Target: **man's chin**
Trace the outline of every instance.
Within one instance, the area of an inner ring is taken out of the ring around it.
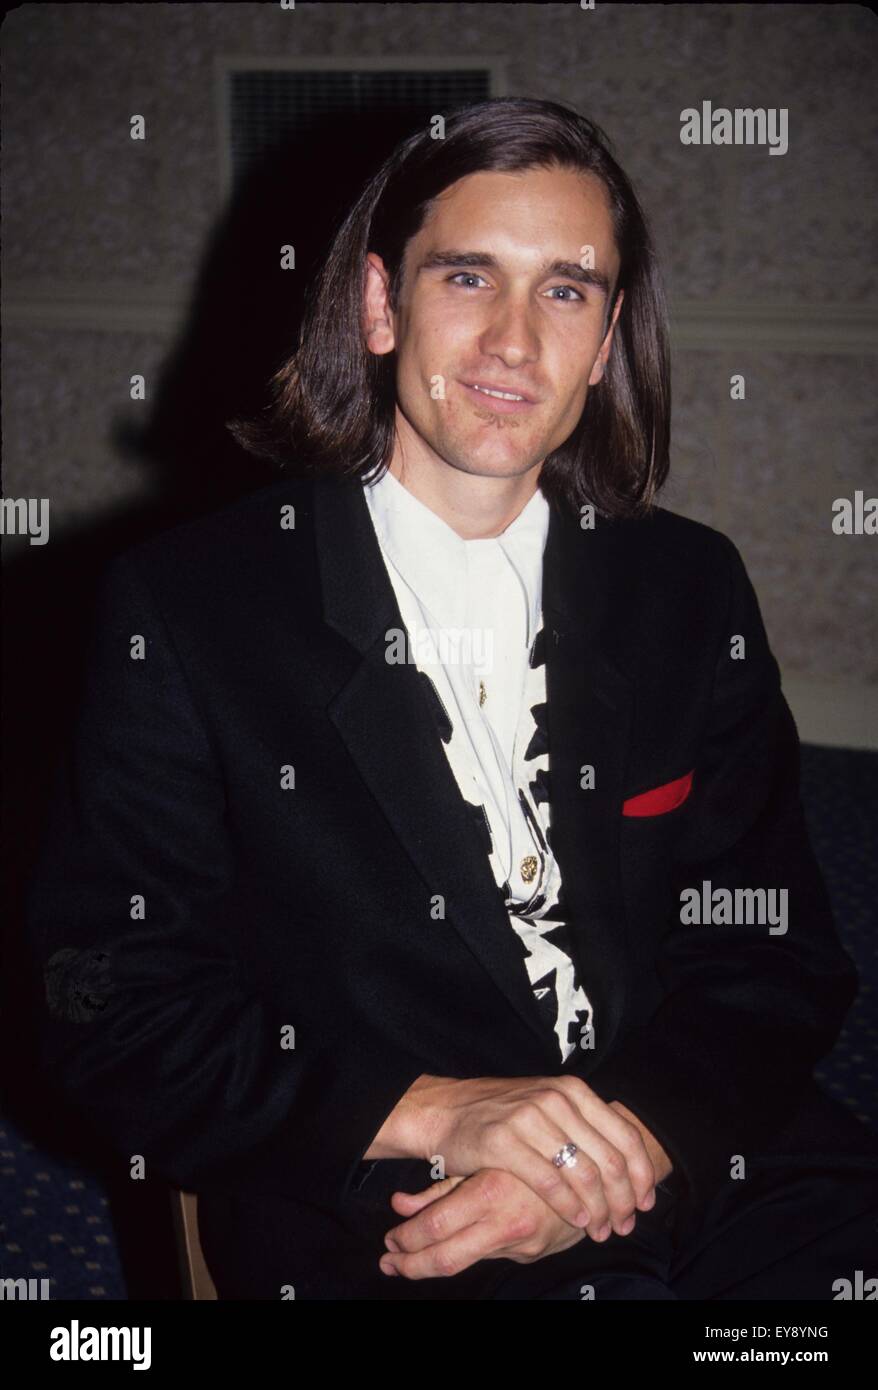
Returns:
[[[519,455],[488,456],[473,454],[462,456],[458,451],[453,454],[442,458],[448,465],[472,476],[503,478],[519,478],[526,474],[543,460],[544,454],[523,457]]]

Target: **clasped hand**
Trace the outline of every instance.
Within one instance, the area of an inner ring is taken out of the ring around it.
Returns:
[[[383,1255],[379,1265],[386,1274],[401,1274],[411,1279],[453,1276],[482,1259],[506,1258],[525,1264],[570,1247],[585,1238],[586,1230],[575,1228],[561,1218],[520,1179],[503,1170],[487,1169],[467,1178],[448,1177],[415,1194],[396,1192],[391,1199],[394,1209],[410,1218],[387,1233],[385,1242],[392,1255]]]
[[[407,1219],[387,1232],[380,1269],[414,1279],[453,1276],[482,1259],[504,1258],[526,1264],[576,1245],[586,1235],[601,1243],[614,1231],[624,1237],[635,1227],[635,1209],[648,1211],[655,1203],[654,1184],[672,1170],[669,1157],[635,1116],[616,1100],[606,1105],[580,1078],[495,1079],[493,1088],[488,1079],[474,1101],[471,1084],[447,1110],[434,1152],[444,1155],[453,1174],[417,1193],[393,1193],[393,1210]],[[575,1167],[558,1169],[545,1160],[547,1123],[554,1135],[570,1135],[579,1148]]]

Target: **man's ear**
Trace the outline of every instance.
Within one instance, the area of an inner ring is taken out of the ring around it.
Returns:
[[[593,385],[601,380],[612,345],[614,331],[624,298],[624,290],[619,290],[613,311],[611,321],[594,364],[589,379],[589,385]]]
[[[366,258],[366,273],[362,325],[368,349],[377,355],[383,355],[393,351],[396,344],[392,312],[389,307],[389,276],[381,257],[369,251]]]

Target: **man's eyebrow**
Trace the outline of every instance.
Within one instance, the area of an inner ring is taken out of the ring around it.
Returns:
[[[476,269],[499,269],[499,262],[492,253],[477,251],[467,252],[454,249],[436,250],[427,254],[417,267],[417,273],[425,269],[448,267]],[[582,267],[579,263],[556,260],[540,267],[541,275],[572,279],[584,285],[595,287],[609,299],[610,285],[608,277],[596,269]]]

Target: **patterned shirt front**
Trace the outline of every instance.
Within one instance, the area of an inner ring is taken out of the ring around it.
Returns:
[[[387,471],[377,482],[364,485],[367,504],[416,663],[434,707],[445,752],[477,833],[481,836],[511,924],[525,947],[525,964],[533,992],[549,1028],[554,1031],[562,1062],[581,1044],[585,1031],[594,1027],[593,1011],[574,962],[560,870],[552,851],[542,597],[542,559],[548,528],[548,503],[539,488],[512,524],[497,538],[465,540]]]

